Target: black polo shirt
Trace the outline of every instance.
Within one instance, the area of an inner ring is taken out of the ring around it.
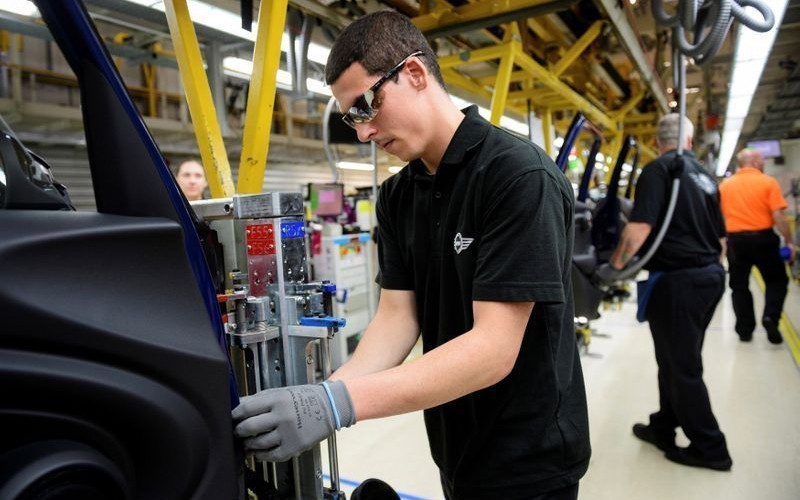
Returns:
[[[585,391],[573,326],[573,302],[570,276],[573,239],[573,194],[571,184],[540,148],[488,124],[473,106],[465,110],[466,117],[456,132],[435,175],[430,175],[418,159],[383,183],[378,203],[380,284],[385,289],[414,290],[425,353],[473,328],[473,301],[534,301],[535,305],[515,365],[509,376],[495,385],[424,412],[432,456],[442,472],[445,489],[456,499],[513,499],[526,497],[576,483],[586,471],[590,452]]]
[[[726,235],[724,220],[721,212],[719,191],[716,183],[697,162],[693,153],[687,150],[684,155],[684,168],[676,207],[671,223],[659,248],[645,267],[649,270],[665,271],[706,266],[719,261],[721,249],[720,239]],[[672,188],[669,166],[676,156],[675,150],[666,153],[644,167],[636,186],[635,203],[629,220],[633,222],[646,222],[654,228],[638,254],[644,255],[651,246],[666,214]]]

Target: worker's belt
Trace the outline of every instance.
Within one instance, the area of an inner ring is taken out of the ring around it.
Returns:
[[[742,231],[732,232],[728,233],[728,237],[740,237],[753,236],[768,235],[773,233],[772,227],[767,229],[758,230],[750,231]]]

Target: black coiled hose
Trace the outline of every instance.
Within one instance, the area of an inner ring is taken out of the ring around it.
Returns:
[[[696,0],[680,0],[675,14],[671,16],[664,11],[662,0],[652,0],[652,11],[657,23],[673,28],[673,48],[688,57],[692,57],[697,64],[703,64],[717,53],[734,19],[754,31],[763,32],[769,31],[774,25],[775,18],[769,7],[760,0],[707,0],[703,2]],[[755,8],[764,19],[751,16],[744,9],[749,6]],[[694,42],[690,42],[686,36],[686,32],[692,32]]]

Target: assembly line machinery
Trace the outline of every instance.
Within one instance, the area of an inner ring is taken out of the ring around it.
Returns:
[[[222,258],[208,260],[222,263],[224,271],[224,291],[217,295],[226,312],[223,316],[234,371],[240,396],[250,395],[264,389],[320,382],[329,376],[332,370],[330,342],[345,324],[345,319],[332,317],[336,286],[329,282],[310,282],[303,199],[301,193],[263,193],[252,195],[235,195],[231,198],[193,202],[195,213],[210,225],[222,251]],[[331,488],[323,488],[322,462],[319,445],[286,463],[269,463],[248,459],[245,472],[246,487],[260,498],[293,498],[302,499],[345,498],[339,488],[335,433],[328,441]]]
[[[193,209],[181,194],[80,0],[37,1],[42,16],[78,80],[97,212],[76,212],[44,161],[28,150],[7,126],[0,135],[0,170],[4,174],[0,192],[0,303],[0,377],[11,382],[0,385],[0,499],[140,499],[167,498],[291,500],[344,499],[338,485],[335,440],[328,443],[332,487],[325,489],[320,445],[285,463],[265,463],[247,457],[234,436],[230,412],[242,397],[263,389],[322,381],[332,371],[328,344],[345,322],[331,316],[335,284],[309,282],[302,195],[298,193],[265,193],[218,198]]]

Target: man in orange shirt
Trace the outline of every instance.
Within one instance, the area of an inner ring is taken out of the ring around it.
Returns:
[[[772,226],[782,234],[790,252],[790,261],[794,261],[796,253],[784,212],[788,206],[775,179],[763,173],[764,163],[761,153],[755,149],[745,148],[737,154],[739,168],[735,175],[725,180],[720,186],[721,208],[725,218],[728,237],[728,257],[733,306],[736,317],[736,331],[742,342],[750,342],[756,325],[752,295],[749,289],[750,269],[755,265],[759,270],[766,284],[765,305],[762,319],[769,341],[775,344],[782,343],[782,338],[778,328],[789,280],[779,251],[780,241]]]

